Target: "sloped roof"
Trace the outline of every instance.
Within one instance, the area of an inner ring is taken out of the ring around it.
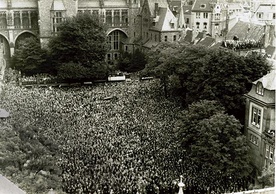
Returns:
[[[175,23],[175,25],[177,25],[176,20],[177,22],[177,19],[168,7],[164,8],[165,7],[160,7],[159,10],[158,16],[159,18],[154,27],[150,28],[159,31],[171,31],[171,30],[175,31],[177,29],[172,29],[170,25],[171,22]]]
[[[143,46],[143,47],[150,48],[151,48],[158,45],[158,42],[151,40],[147,41]]]
[[[191,43],[193,40],[193,31],[191,30],[187,30],[186,32],[186,36],[184,37],[184,41],[187,42]]]
[[[270,46],[268,46],[265,48],[266,54],[271,56],[272,58],[273,56],[274,55],[276,51],[276,47],[274,46],[268,45]]]
[[[193,5],[192,7],[192,11],[195,12],[210,12],[212,11],[211,4],[212,0],[196,0]]]
[[[233,9],[241,9],[244,7],[239,3],[227,3],[228,9],[232,10]]]
[[[268,90],[276,90],[276,70],[272,70],[271,72],[259,79],[253,82],[254,85],[255,83],[255,86],[258,82],[262,82],[263,87]]]
[[[155,3],[158,3],[158,7],[164,7],[162,8],[167,7],[169,6],[167,0],[148,0],[149,8],[151,15],[154,15],[155,5]]]
[[[233,40],[233,37],[236,36],[240,39],[238,40],[254,40],[259,41],[263,38],[264,34],[264,25],[256,24],[248,22],[240,21],[238,21],[227,34],[226,36],[226,40]]]
[[[97,1],[85,0],[78,0],[78,8],[87,8],[91,7],[95,8],[96,7],[100,7],[100,3],[99,2],[101,1]]]
[[[184,8],[183,9],[184,15],[190,15],[191,14],[192,6],[193,5],[186,5],[182,7]]]
[[[25,194],[27,193],[20,189],[20,188],[10,181],[5,177],[1,175],[0,176],[0,194]]]
[[[275,14],[275,2],[273,3],[264,3],[260,4],[255,12],[266,12],[264,13],[270,12],[274,12]]]
[[[53,0],[53,1],[52,5],[51,10],[56,10],[61,11],[66,10],[64,5],[63,0]]]
[[[11,1],[11,6],[14,8],[25,8],[23,7],[28,8],[32,8],[30,7],[34,8],[37,8],[38,4],[37,6],[37,1],[35,0],[27,0],[29,1],[23,0],[15,0],[17,1],[13,0],[15,1]]]
[[[207,47],[212,47],[210,46],[214,45],[215,41],[215,39],[211,37],[208,36],[204,38],[197,44],[202,45],[203,45]]]

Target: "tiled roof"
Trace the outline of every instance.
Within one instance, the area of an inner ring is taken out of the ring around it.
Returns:
[[[268,90],[276,90],[276,70],[272,70],[271,72],[259,79],[253,82],[253,84],[257,84],[258,82],[262,82],[263,87]]]
[[[203,45],[207,47],[210,47],[215,44],[215,39],[211,37],[208,36],[204,38],[197,44],[202,45]]]
[[[160,7],[162,8],[159,8],[158,16],[159,18],[154,27],[150,28],[159,31],[175,31],[176,29],[171,28],[170,22],[171,23],[175,23],[173,24],[177,25],[177,20],[173,13],[171,11],[168,7],[164,8],[165,7]]]
[[[158,45],[158,42],[151,40],[147,41],[143,46],[143,47],[150,48],[154,47]]]
[[[210,12],[212,11],[211,4],[209,4],[213,1],[211,0],[196,0],[193,5],[192,7],[192,11],[195,12]]]
[[[20,189],[20,188],[10,181],[5,177],[1,175],[0,176],[0,194],[25,194],[27,193]]]
[[[164,7],[162,8],[167,7],[169,6],[167,0],[148,0],[149,6],[150,11],[151,15],[154,15],[155,7],[155,3],[158,3],[158,7]]]
[[[233,37],[236,36],[240,39],[238,40],[254,40],[259,41],[263,38],[264,34],[264,25],[256,24],[248,22],[238,21],[233,27],[227,34],[226,36],[226,40],[233,40]]]

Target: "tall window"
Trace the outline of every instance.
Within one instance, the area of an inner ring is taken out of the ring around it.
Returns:
[[[273,19],[276,19],[276,13],[273,13]]]
[[[114,25],[116,26],[120,25],[120,10],[114,10]]]
[[[116,30],[109,34],[108,41],[109,39],[110,49],[113,50],[119,50],[119,31]]]
[[[30,25],[29,22],[30,24],[29,20],[29,16],[28,11],[23,11],[22,14],[22,22],[23,28],[29,28]]]
[[[7,19],[6,12],[5,11],[1,11],[0,14],[0,28],[7,28]]]
[[[200,18],[200,12],[196,12],[196,18]]]
[[[59,30],[59,26],[60,24],[63,20],[63,15],[62,11],[55,11],[54,13],[53,11],[52,26],[53,27],[52,30],[54,32],[58,32]]]
[[[186,18],[186,24],[189,24],[189,18]]]
[[[176,35],[173,35],[173,41],[176,41]]]
[[[36,11],[32,11],[31,14],[31,27],[34,28],[38,28],[38,13]]]
[[[111,25],[112,25],[112,11],[111,10],[107,10],[106,13],[106,22],[105,20],[106,24]]]
[[[263,95],[264,94],[264,90],[263,86],[261,82],[258,82],[256,88],[256,93],[260,95]]]
[[[21,28],[21,24],[20,13],[19,11],[15,11],[14,14],[14,24],[15,28]]]
[[[252,109],[251,122],[252,125],[258,128],[260,128],[261,120],[261,110],[258,108],[254,106],[252,106]]]
[[[128,25],[128,10],[124,9],[123,11],[122,9],[122,24],[124,25]]]
[[[196,22],[196,28],[199,29],[200,23],[198,22]]]
[[[164,40],[166,43],[167,39],[167,36],[164,36]]]
[[[262,12],[258,12],[260,13],[257,13],[257,17],[260,19],[264,18],[263,17],[263,13]]]
[[[208,13],[204,12],[203,14],[203,18],[208,18]]]

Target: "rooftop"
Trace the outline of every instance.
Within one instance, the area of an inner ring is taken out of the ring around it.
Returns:
[[[262,82],[264,88],[268,90],[276,90],[276,70],[272,70],[271,72],[259,79],[253,82],[253,84],[257,84],[258,82]]]
[[[0,174],[0,194],[25,194],[27,193],[22,190],[16,185],[10,181],[5,177]]]

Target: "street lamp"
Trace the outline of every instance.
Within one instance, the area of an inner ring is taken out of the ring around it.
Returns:
[[[181,174],[180,178],[180,182],[178,183],[179,189],[179,190],[178,194],[183,194],[183,188],[185,185],[182,181],[183,177]]]

